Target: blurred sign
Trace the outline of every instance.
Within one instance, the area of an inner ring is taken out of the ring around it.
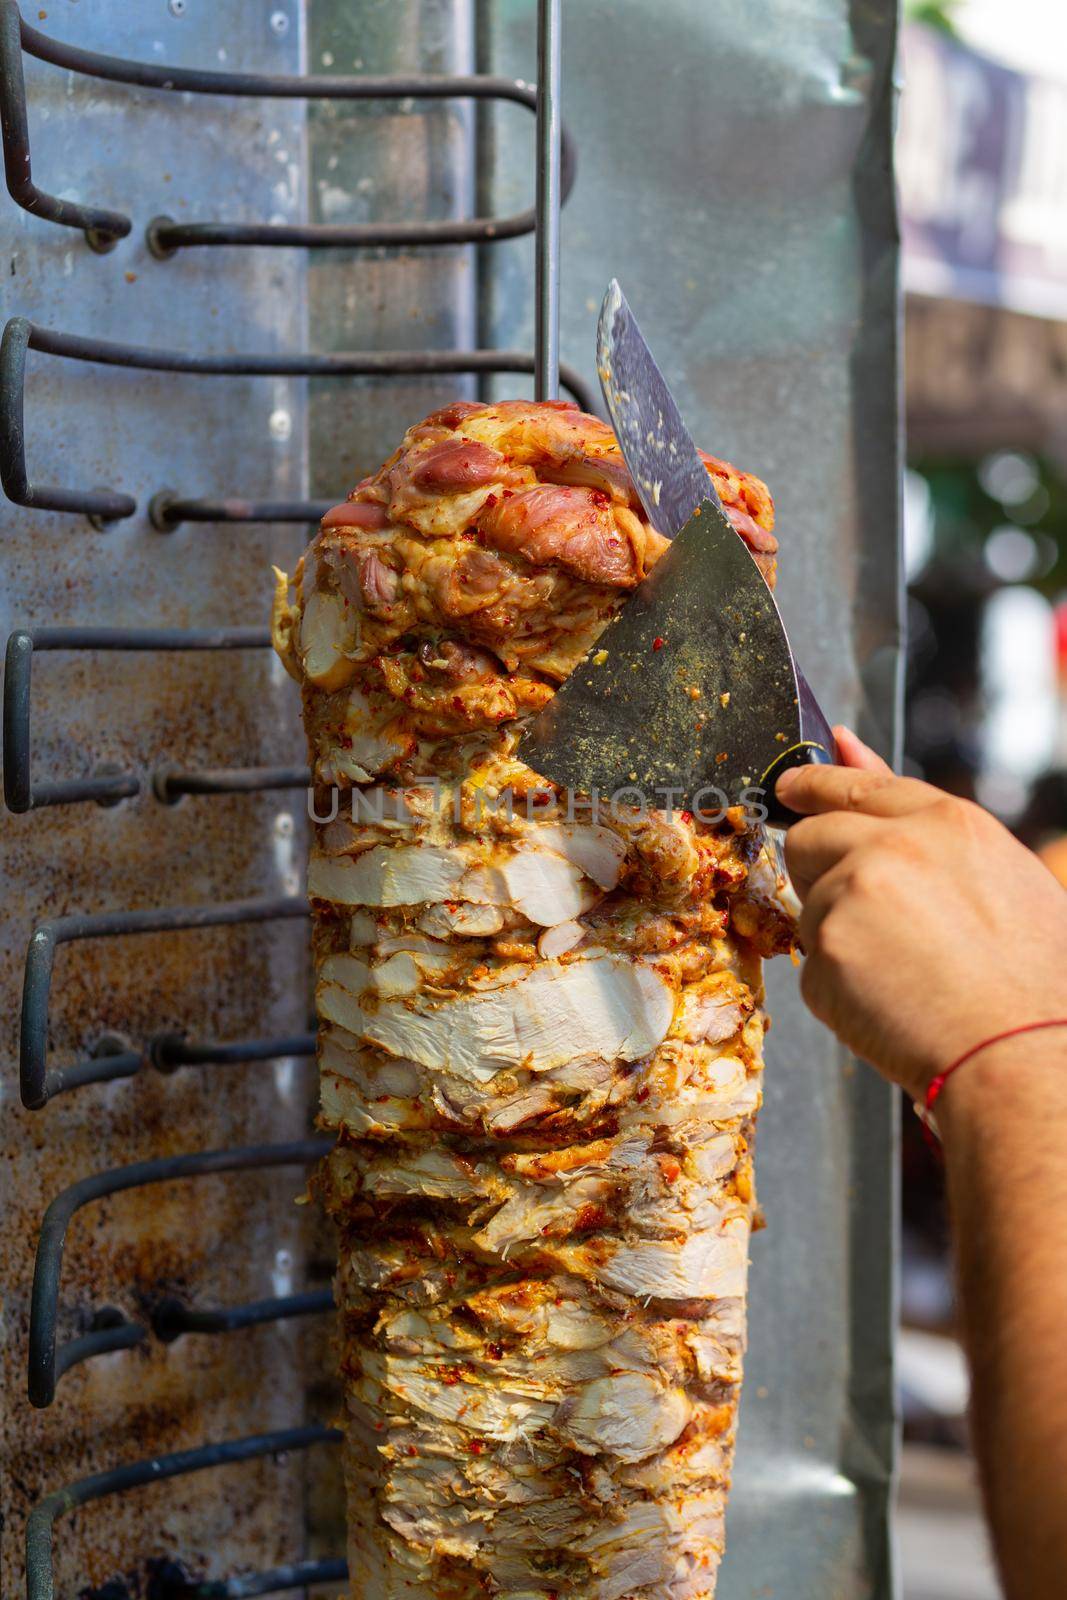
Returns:
[[[1067,321],[1048,320],[958,299],[950,287],[943,298],[929,299],[921,292],[909,296],[905,326],[905,385],[909,443],[913,454],[961,453],[972,455],[1006,446],[1029,451],[1050,450],[1067,461]]]
[[[903,31],[904,80],[897,154],[902,209],[905,287],[914,292],[1004,306],[1045,317],[1067,318],[1067,85],[1013,71],[928,28],[914,24]]]

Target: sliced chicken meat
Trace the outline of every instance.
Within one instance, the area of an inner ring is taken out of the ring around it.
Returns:
[[[318,822],[309,873],[317,978],[321,1119],[340,1139],[314,1184],[337,1228],[351,1595],[362,1600],[632,1600],[712,1600],[721,1553],[741,1378],[748,1244],[757,1213],[751,1164],[764,1035],[760,957],[793,946],[791,909],[758,827],[590,803],[561,793],[515,755],[523,720],[544,704],[667,547],[645,517],[610,429],[566,403],[454,403],[412,428],[389,461],[330,512],[291,581],[279,573],[271,636],[302,692]],[[771,498],[759,481],[710,456],[704,460],[736,529],[772,582],[776,549]]]

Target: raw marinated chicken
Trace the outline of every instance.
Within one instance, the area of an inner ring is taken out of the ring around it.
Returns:
[[[338,1140],[316,1183],[338,1231],[351,1590],[361,1600],[534,1600],[711,1599],[721,1554],[742,1366],[748,1242],[757,1217],[751,1157],[763,1062],[761,957],[792,947],[793,931],[757,824],[602,805],[597,815],[524,766],[515,753],[523,720],[543,705],[667,546],[645,518],[610,429],[568,404],[515,402],[486,406],[457,402],[410,429],[395,455],[329,514],[292,580],[278,573],[274,644],[301,686],[318,815],[309,873],[316,961],[322,1120]],[[773,506],[762,483],[709,456],[706,466],[736,528],[773,581]]]

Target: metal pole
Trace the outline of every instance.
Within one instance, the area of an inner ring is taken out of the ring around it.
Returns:
[[[535,282],[536,316],[535,363],[535,395],[538,400],[559,398],[559,305],[561,170],[561,0],[538,0],[538,57]]]

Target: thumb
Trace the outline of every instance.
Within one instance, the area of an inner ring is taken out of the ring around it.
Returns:
[[[857,735],[844,725],[834,726],[833,731],[843,766],[852,769],[868,771],[885,775],[891,775],[891,769],[879,755],[859,739]]]

